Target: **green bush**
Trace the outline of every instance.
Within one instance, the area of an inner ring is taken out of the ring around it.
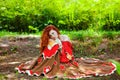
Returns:
[[[0,5],[0,30],[14,31],[21,32],[29,32],[29,26],[32,26],[40,31],[47,25],[49,24],[53,24],[57,26],[59,29],[66,30],[85,30],[91,28],[98,30],[102,30],[100,29],[107,30],[120,30],[120,11],[119,7],[120,5],[120,1],[118,0],[103,0],[105,1],[97,0],[74,0],[33,0],[1,0]]]

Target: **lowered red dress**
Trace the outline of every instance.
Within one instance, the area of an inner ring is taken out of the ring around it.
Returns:
[[[62,48],[59,48],[59,45],[57,43],[55,44],[51,47],[48,45],[48,47],[44,49],[43,53],[42,53],[40,57],[35,60],[30,61],[23,63],[16,68],[17,69],[19,73],[26,73],[31,76],[35,75],[37,76],[41,76],[39,75],[43,74],[48,78],[58,77],[63,78],[76,79],[84,77],[97,76],[101,76],[108,75],[112,74],[115,70],[116,69],[114,64],[110,62],[101,61],[101,60],[90,58],[78,58],[77,60],[72,57],[72,60],[70,60],[67,58],[67,54],[71,55],[72,56],[73,56],[72,51],[72,46],[70,42],[68,41],[62,41]]]

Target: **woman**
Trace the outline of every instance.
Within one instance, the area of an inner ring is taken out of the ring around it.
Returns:
[[[109,75],[111,74],[116,70],[115,65],[111,64],[113,63],[102,61],[97,59],[89,58],[85,59],[83,58],[79,58],[79,59],[75,61],[74,58],[72,51],[72,46],[70,41],[68,37],[64,35],[60,35],[60,33],[58,29],[53,25],[48,25],[43,31],[43,33],[41,37],[40,46],[40,56],[34,60],[23,63],[17,67],[16,66],[16,71],[17,69],[19,73],[26,73],[31,76],[35,75],[37,76],[41,76],[39,75],[43,74],[48,78],[58,77],[63,78],[76,79],[84,77],[96,76],[100,75],[99,76]]]

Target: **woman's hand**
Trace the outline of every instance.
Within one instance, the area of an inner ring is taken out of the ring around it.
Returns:
[[[71,55],[67,53],[67,58],[70,60],[72,60],[72,55]]]

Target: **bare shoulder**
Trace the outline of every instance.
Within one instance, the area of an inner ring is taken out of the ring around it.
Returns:
[[[60,40],[63,41],[70,41],[70,38],[66,35],[60,35]]]

